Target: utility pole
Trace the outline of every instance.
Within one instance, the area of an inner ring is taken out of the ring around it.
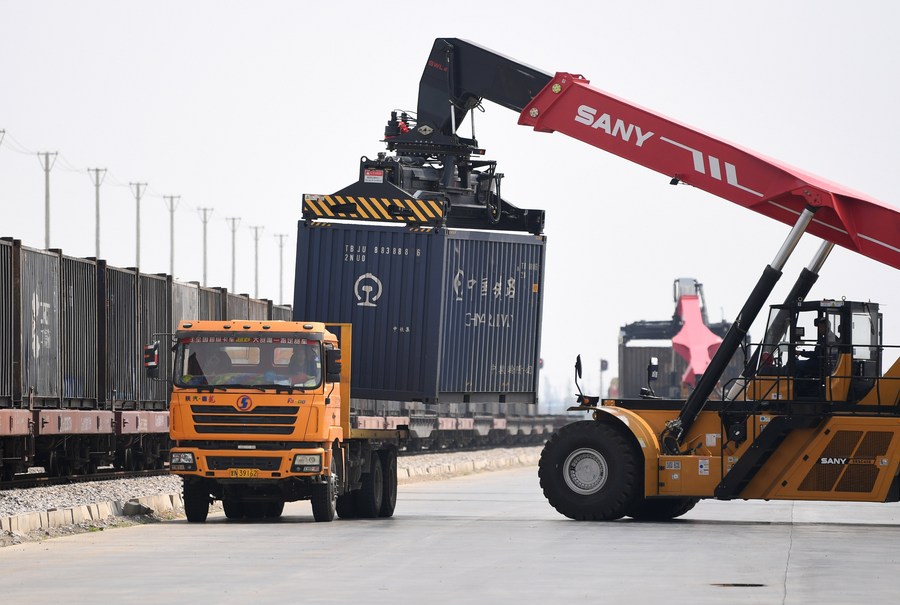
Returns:
[[[254,250],[255,254],[254,263],[254,298],[259,298],[258,287],[258,254],[259,232],[265,228],[261,226],[253,226],[249,227],[254,231]]]
[[[170,196],[162,196],[166,201],[166,205],[170,215],[170,275],[174,277],[174,213],[180,199],[180,196],[168,195]]]
[[[145,192],[147,184],[145,183],[129,183],[130,187],[134,187],[134,193],[136,201],[136,257],[135,266],[140,268],[140,203],[142,195]]]
[[[50,171],[55,163],[58,153],[56,152],[44,152],[38,154],[40,161],[40,156],[43,156],[42,167],[45,173],[45,249],[50,249],[50,182],[49,177]],[[53,156],[53,163],[50,162],[50,156]]]
[[[236,232],[241,219],[238,217],[230,217],[225,220],[229,222],[232,234],[231,247],[231,261],[232,265],[231,270],[231,291],[236,293],[235,278],[235,268],[236,264],[235,251],[235,246]]]
[[[275,234],[274,237],[278,239],[279,244],[279,304],[284,304],[283,291],[283,256],[284,240],[289,236],[286,234]]]
[[[201,215],[201,220],[203,224],[203,236],[202,240],[203,246],[203,253],[202,257],[203,261],[203,269],[202,273],[203,277],[203,286],[207,286],[207,225],[209,218],[214,209],[206,207],[207,208],[198,208],[198,211]]]
[[[95,229],[96,249],[95,256],[99,261],[100,257],[100,187],[106,175],[106,169],[93,168],[95,169],[88,169],[88,173],[93,173],[91,177],[92,182],[95,188]]]

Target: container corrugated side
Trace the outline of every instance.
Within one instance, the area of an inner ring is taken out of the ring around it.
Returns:
[[[270,319],[270,313],[269,309],[271,305],[270,301],[263,299],[256,299],[250,298],[248,301],[248,319],[251,320],[264,321]]]
[[[273,305],[272,307],[270,320],[291,321],[293,318],[293,311],[291,305]]]
[[[515,394],[529,394],[536,390],[541,321],[544,239],[531,236],[487,233],[471,231],[450,231],[448,235],[444,252],[444,289],[440,391],[462,393],[481,392]]]
[[[199,311],[200,305],[199,285],[195,282],[182,282],[171,278],[170,289],[171,327],[173,332],[177,330],[181,321],[190,320],[196,320],[200,319]],[[166,342],[164,339],[160,342]]]
[[[226,293],[226,300],[225,317],[221,318],[226,320],[239,319],[249,320],[249,296],[241,294]]]
[[[443,230],[436,232],[365,225],[300,223],[298,233],[297,270],[295,282],[294,319],[353,323],[353,393],[356,398],[435,402],[470,401],[535,402],[538,387],[537,362],[539,355],[545,238],[518,234]]]
[[[640,396],[640,389],[648,385],[647,376],[647,367],[652,356],[658,358],[659,364],[658,380],[654,381],[651,385],[657,396],[670,399],[678,399],[682,397],[681,390],[681,377],[686,368],[686,363],[676,354],[671,346],[630,346],[620,345],[618,361],[619,397],[624,398],[636,398]]]
[[[647,366],[651,357],[657,357],[659,362],[658,380],[654,381],[651,386],[657,396],[672,399],[684,399],[688,393],[682,390],[682,378],[687,367],[686,363],[674,350],[671,346],[641,346],[638,341],[631,341],[630,346],[619,345],[619,398],[639,398],[641,387],[647,386]],[[733,356],[725,370],[719,386],[711,396],[714,400],[722,397],[721,387],[742,373],[745,361],[743,353],[739,350]]]
[[[59,405],[61,393],[60,383],[61,363],[59,292],[60,280],[60,257],[56,253],[23,247],[19,247],[18,277],[19,288],[18,311],[21,333],[19,345],[19,355],[21,378],[21,391],[19,395],[23,401],[30,401],[34,407],[54,407]]]
[[[14,316],[13,273],[12,265],[13,257],[13,245],[11,241],[5,240],[0,240],[0,406],[11,407],[13,403],[13,351],[14,331],[13,320]]]
[[[65,407],[98,407],[98,367],[100,358],[97,337],[98,314],[97,307],[97,272],[96,261],[69,257],[62,255],[61,260],[61,322],[62,344],[62,395]]]
[[[193,319],[208,320],[222,320],[227,319],[226,308],[226,297],[224,289],[212,287],[201,287],[199,289],[199,316]]]
[[[168,305],[168,281],[166,276],[139,274],[140,321],[140,345],[160,340],[159,355],[160,368],[170,368],[170,347],[163,344],[170,342],[167,333],[171,320]],[[139,408],[144,409],[167,409],[167,387],[164,381],[148,378],[141,364],[138,375],[139,391]]]
[[[110,267],[103,261],[98,261],[98,295],[101,314],[99,334],[101,353],[100,378],[101,398],[114,409],[129,408],[136,404],[138,397],[137,377],[139,365],[139,355],[142,350],[139,338],[138,321],[138,274],[133,270]]]

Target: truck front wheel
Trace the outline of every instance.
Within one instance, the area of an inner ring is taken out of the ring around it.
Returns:
[[[332,522],[335,516],[337,495],[335,487],[336,467],[335,457],[332,455],[331,468],[331,475],[327,477],[324,483],[314,485],[311,497],[311,502],[313,515],[316,522]]]
[[[210,499],[209,491],[202,481],[191,481],[185,480],[183,491],[183,499],[186,517],[189,522],[201,523],[206,521],[208,514]]]
[[[544,495],[556,510],[567,517],[577,520],[614,520],[623,517],[639,494],[640,486],[638,482],[640,476],[639,457],[624,435],[611,426],[593,421],[580,421],[565,426],[550,438],[543,449],[539,464],[539,478]]]

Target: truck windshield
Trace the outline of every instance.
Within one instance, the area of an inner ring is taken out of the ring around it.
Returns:
[[[317,387],[321,382],[321,341],[306,338],[224,334],[179,336],[176,347],[174,382],[176,386],[186,388],[207,386],[224,388],[250,386],[255,388],[285,386],[307,389]]]

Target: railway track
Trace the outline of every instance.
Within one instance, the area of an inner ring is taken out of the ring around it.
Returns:
[[[165,475],[169,473],[167,468],[155,469],[131,471],[115,470],[106,471],[102,470],[96,473],[61,476],[51,476],[45,473],[35,472],[17,476],[12,480],[0,482],[0,490],[22,489],[100,481],[105,481]]]

